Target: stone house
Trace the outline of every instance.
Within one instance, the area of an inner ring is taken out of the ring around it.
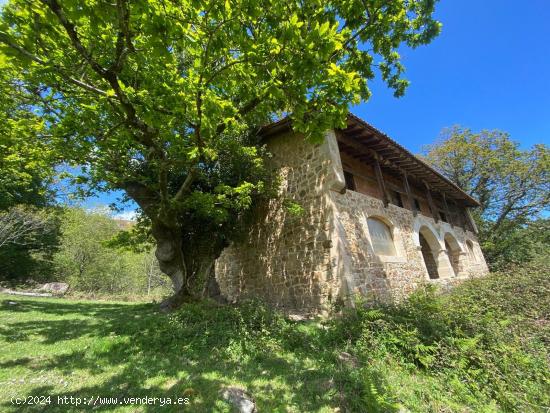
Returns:
[[[447,287],[466,278],[485,274],[488,270],[476,236],[477,230],[468,208],[477,207],[479,203],[453,183],[387,136],[356,116],[349,114],[346,129],[328,131],[322,144],[314,145],[292,131],[286,119],[265,127],[262,132],[267,146],[273,156],[271,162],[280,174],[279,196],[258,208],[255,221],[246,240],[226,248],[216,263],[216,275],[222,294],[231,301],[252,297],[259,297],[274,306],[289,310],[315,313],[322,312],[338,301],[352,306],[355,294],[361,294],[370,302],[392,302],[408,294],[421,283],[432,283]],[[284,205],[289,199],[303,206],[303,214],[292,214]]]

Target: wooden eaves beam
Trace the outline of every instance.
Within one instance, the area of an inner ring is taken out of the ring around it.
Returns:
[[[375,173],[378,184],[379,189],[382,195],[383,199],[384,206],[387,207],[390,199],[384,180],[380,165],[379,159],[379,155],[375,152],[373,152]]]
[[[465,206],[465,210],[467,218],[472,228],[474,233],[477,234],[479,233],[477,226],[472,216],[469,208]]]
[[[449,187],[446,183],[442,182],[423,167],[412,160],[408,160],[405,156],[399,156],[399,161],[395,161],[395,156],[384,156],[377,152],[372,146],[365,143],[364,140],[356,140],[348,135],[340,134],[337,140],[346,147],[350,148],[349,155],[362,161],[368,161],[375,160],[378,162],[378,166],[383,165],[402,174],[407,172],[407,176],[414,176],[419,182],[429,186],[434,189],[440,192],[449,192]],[[434,219],[438,220],[438,214],[432,202]],[[383,192],[382,196],[389,200],[388,194]],[[380,190],[388,192],[384,182],[384,188]],[[456,191],[453,191],[456,197]]]
[[[447,201],[446,196],[444,191],[442,191],[441,194],[442,196],[445,209],[445,212],[450,223],[451,227],[454,227],[454,222],[452,217],[450,211]]]

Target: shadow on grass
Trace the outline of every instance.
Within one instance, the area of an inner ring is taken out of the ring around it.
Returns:
[[[218,307],[211,305],[197,305],[180,318],[158,313],[156,306],[148,304],[85,303],[27,299],[12,307],[3,300],[0,310],[10,312],[16,320],[17,313],[37,312],[37,316],[0,327],[0,337],[9,342],[39,341],[43,345],[56,344],[89,337],[89,346],[61,354],[47,355],[22,354],[17,358],[0,364],[0,369],[15,367],[28,369],[32,372],[55,370],[70,380],[75,372],[86,378],[78,389],[64,392],[57,386],[43,385],[34,387],[27,396],[51,395],[54,402],[49,406],[27,407],[27,411],[58,411],[67,412],[116,410],[111,405],[91,406],[57,405],[57,396],[90,397],[172,397],[188,397],[191,403],[186,406],[137,405],[127,410],[147,412],[168,411],[218,412],[230,411],[229,405],[222,401],[219,390],[228,385],[243,387],[253,396],[260,412],[294,411],[298,412],[329,411],[369,412],[396,411],[377,401],[375,389],[386,388],[382,378],[339,361],[337,352],[323,341],[323,330],[312,323],[299,324],[286,321],[282,330],[255,331],[254,327],[243,329],[238,311],[231,307]],[[3,400],[0,409],[7,412],[23,411]],[[40,319],[41,314],[67,317],[62,319]],[[105,374],[94,382],[93,376]]]

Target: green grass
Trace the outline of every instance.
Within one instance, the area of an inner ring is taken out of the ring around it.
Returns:
[[[239,313],[233,309],[191,305],[189,309],[195,324],[187,326],[164,314],[158,313],[155,305],[113,302],[71,301],[60,299],[32,298],[0,295],[0,412],[26,411],[11,405],[10,398],[14,396],[52,396],[65,395],[79,397],[101,396],[156,397],[189,397],[191,403],[185,410],[195,412],[230,412],[230,406],[220,399],[219,390],[224,384],[240,385],[250,390],[262,412],[277,411],[331,411],[338,404],[329,391],[323,390],[323,379],[329,380],[335,367],[326,368],[323,360],[316,355],[279,348],[271,352],[267,339],[259,349],[260,337],[250,337],[251,344],[247,347],[234,324]],[[101,411],[182,411],[182,406],[161,408],[157,406],[126,406],[95,409]],[[27,407],[27,411],[83,411],[83,406],[55,406],[41,406],[34,409]],[[316,327],[296,326],[296,333],[305,339]],[[206,318],[200,316],[199,311],[206,311]]]
[[[546,412],[550,403],[548,364],[550,290],[546,268],[502,275],[469,282],[448,295],[436,296],[429,290],[418,293],[402,305],[376,309],[363,309],[326,321],[293,322],[255,302],[236,307],[221,307],[206,303],[189,305],[171,316],[157,312],[155,304],[82,301],[0,295],[0,412],[37,411],[92,411],[91,406],[57,405],[57,396],[92,397],[189,397],[190,404],[186,406],[133,405],[96,407],[93,411],[140,412],[231,412],[231,407],[220,396],[220,389],[227,384],[242,387],[253,396],[260,412],[497,412],[501,411]],[[52,396],[50,406],[13,406],[9,400],[14,397]]]

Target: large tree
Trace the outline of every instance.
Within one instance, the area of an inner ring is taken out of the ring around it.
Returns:
[[[33,111],[33,105],[39,94],[39,90],[29,84],[27,88],[22,86],[4,56],[0,55],[0,212],[8,209],[17,205],[43,207],[53,202],[53,195],[52,186],[55,175],[55,168],[56,158],[49,147],[47,129],[41,116]]]
[[[20,72],[19,84],[43,86],[36,103],[57,142],[56,150],[68,161],[83,166],[89,186],[96,189],[121,189],[137,203],[150,221],[161,269],[170,276],[178,293],[164,304],[170,308],[201,292],[206,284],[215,258],[243,226],[252,204],[271,190],[257,131],[259,126],[287,113],[292,117],[294,128],[312,139],[319,139],[325,129],[343,124],[349,105],[369,98],[368,80],[373,78],[375,67],[397,96],[403,94],[407,85],[397,49],[404,44],[412,48],[429,42],[439,31],[441,25],[432,18],[435,0],[313,0],[301,1],[257,0],[112,0],[10,0],[0,18],[0,45],[4,58]]]
[[[480,201],[481,205],[474,214],[480,231],[480,238],[487,260],[495,267],[501,267],[507,263],[520,261],[530,256],[525,251],[526,244],[520,240],[536,228],[534,221],[540,218],[544,211],[548,212],[550,197],[550,149],[542,144],[538,144],[529,149],[523,149],[505,133],[497,130],[476,132],[459,126],[443,130],[438,142],[425,148],[426,159],[446,176]]]

